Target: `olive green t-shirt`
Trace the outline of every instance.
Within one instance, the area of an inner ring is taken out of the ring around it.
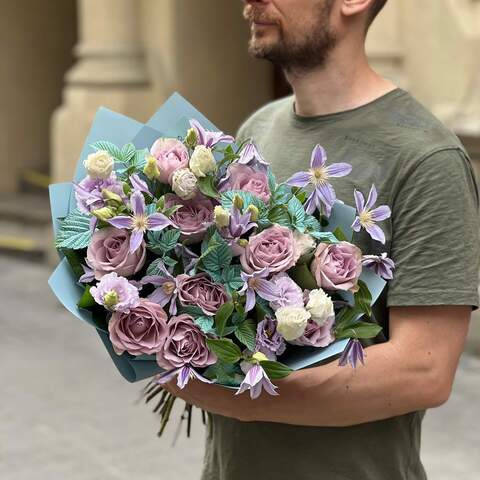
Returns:
[[[295,112],[293,95],[270,103],[252,115],[239,130],[239,138],[252,138],[280,181],[284,181],[295,172],[308,169],[313,146],[320,144],[327,150],[328,163],[349,162],[353,168],[349,176],[330,179],[339,200],[354,206],[354,188],[361,190],[366,198],[373,182],[378,190],[378,205],[390,205],[392,218],[379,223],[386,236],[385,245],[371,239],[365,231],[355,235],[355,241],[365,254],[388,254],[396,264],[394,275],[374,307],[375,318],[384,328],[385,339],[388,338],[388,307],[424,305],[471,305],[475,310],[479,303],[477,285],[480,253],[479,244],[478,189],[470,160],[459,140],[406,91],[397,89],[368,104],[348,111],[314,117],[300,117]],[[242,422],[216,415],[209,416],[203,480],[246,480],[250,478],[269,480],[418,480],[427,478],[420,460],[420,437],[423,412],[414,412],[393,418],[342,428],[311,427],[265,422]]]

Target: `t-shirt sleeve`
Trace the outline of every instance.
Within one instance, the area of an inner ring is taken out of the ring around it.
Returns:
[[[456,305],[471,305],[475,311],[479,305],[478,280],[480,261],[480,241],[479,198],[477,182],[470,160],[458,149],[449,149],[436,152],[420,160],[405,177],[403,182],[393,194],[392,203],[392,239],[390,255],[396,266],[393,279],[389,283],[387,295],[387,306]]]

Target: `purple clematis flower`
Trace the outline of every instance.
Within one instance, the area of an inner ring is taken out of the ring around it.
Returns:
[[[376,222],[383,221],[391,216],[391,209],[386,205],[382,205],[374,209],[372,209],[377,199],[377,192],[374,184],[372,184],[366,203],[363,194],[355,189],[354,192],[357,211],[358,215],[351,226],[355,232],[359,232],[362,227],[368,232],[372,239],[376,240],[384,244],[385,242],[385,235],[381,228],[376,225]]]
[[[266,162],[256,147],[254,143],[250,142],[245,145],[240,154],[240,156],[237,162],[240,164],[249,165],[255,168],[257,166],[259,170],[267,171],[269,166],[268,162]]]
[[[191,270],[195,267],[198,260],[199,256],[186,246],[182,244],[177,244],[175,248],[175,252],[177,256],[181,258],[184,266],[184,273],[189,274]]]
[[[327,155],[325,150],[321,145],[316,145],[311,156],[311,167],[309,171],[298,172],[288,179],[286,183],[288,185],[301,188],[310,184],[314,186],[314,190],[309,196],[305,204],[305,209],[308,214],[312,214],[315,210],[323,205],[325,208],[326,217],[330,216],[331,209],[336,200],[336,195],[332,186],[329,182],[329,177],[340,177],[348,175],[352,171],[352,166],[347,163],[336,163],[326,166]]]
[[[251,221],[251,213],[247,212],[243,214],[241,214],[239,209],[233,207],[229,220],[229,224],[228,227],[224,228],[221,233],[224,234],[225,238],[233,240],[239,238],[253,228],[257,227],[257,223]]]
[[[177,378],[177,386],[181,389],[185,388],[188,383],[190,379],[196,379],[208,384],[214,383],[212,381],[197,373],[193,368],[188,365],[184,365],[184,366],[172,369],[160,374],[155,377],[154,382],[161,385],[167,383],[171,380],[176,376]]]
[[[170,274],[164,266],[163,267],[159,266],[162,271],[162,275],[156,275],[143,277],[141,281],[142,285],[150,284],[158,287],[147,297],[151,302],[156,303],[163,307],[170,302],[169,311],[170,315],[177,315],[177,306],[176,302],[178,294],[178,291],[176,279]]]
[[[144,234],[147,230],[156,231],[162,230],[168,226],[172,226],[172,222],[164,215],[160,213],[155,213],[150,215],[146,215],[145,200],[142,193],[138,190],[134,190],[130,197],[131,208],[133,212],[133,216],[117,216],[107,221],[116,228],[133,230],[130,240],[130,253],[134,253],[142,243]]]
[[[197,134],[198,144],[203,145],[208,148],[212,148],[219,143],[234,143],[234,136],[226,135],[222,132],[218,131],[209,131],[204,128],[197,120],[191,118],[190,123],[191,127],[195,129]]]
[[[275,301],[278,297],[277,289],[273,282],[266,279],[269,275],[269,269],[267,267],[249,274],[241,271],[241,277],[244,282],[243,288],[239,291],[239,294],[246,293],[246,300],[245,311],[248,312],[254,308],[255,302],[255,292],[262,298],[268,301]]]
[[[131,184],[134,190],[138,190],[138,191],[146,193],[151,196],[152,196],[151,192],[149,190],[147,183],[143,180],[141,179],[139,175],[135,173],[136,174],[132,174],[129,178]]]
[[[79,278],[79,282],[82,283],[89,283],[95,280],[95,274],[93,269],[88,266],[81,264],[83,265],[81,265],[84,271],[84,274]]]
[[[374,255],[364,255],[362,258],[362,265],[372,270],[381,277],[386,280],[390,280],[394,277],[392,271],[395,267],[393,260],[387,257],[387,253],[383,252],[380,256]]]
[[[249,390],[251,399],[255,399],[260,396],[262,389],[265,389],[268,394],[273,395],[279,395],[275,390],[279,388],[272,384],[270,380],[262,367],[257,364],[253,364],[246,374],[244,379],[241,384],[240,387],[235,394],[237,395]]]
[[[339,366],[344,366],[350,363],[353,368],[356,368],[357,364],[360,361],[364,366],[364,356],[365,356],[361,342],[357,339],[351,338],[348,343],[343,352],[339,360]]]

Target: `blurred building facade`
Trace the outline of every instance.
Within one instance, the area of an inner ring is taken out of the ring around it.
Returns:
[[[273,68],[268,63],[250,59],[246,51],[247,29],[241,15],[241,1],[188,0],[51,0],[47,3],[40,0],[0,0],[2,15],[0,19],[0,51],[2,55],[0,82],[0,138],[2,174],[0,181],[1,191],[16,192],[21,187],[23,178],[36,178],[35,173],[49,175],[53,181],[70,180],[84,138],[96,110],[101,105],[145,121],[172,92],[178,91],[226,131],[234,132],[241,121],[254,109],[278,95],[279,90]],[[480,0],[422,0],[421,5],[415,0],[390,0],[369,34],[368,53],[375,68],[407,89],[451,127],[466,138],[476,151],[475,139],[480,133]]]

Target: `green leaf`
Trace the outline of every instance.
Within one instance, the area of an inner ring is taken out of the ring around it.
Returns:
[[[242,355],[240,349],[232,340],[224,338],[222,339],[213,339],[207,338],[207,346],[219,359],[229,363],[236,363],[241,359]]]
[[[266,209],[266,205],[261,199],[254,195],[249,192],[238,190],[234,190],[232,191],[228,191],[221,193],[221,200],[222,207],[228,210],[231,210],[233,206],[233,202],[234,198],[238,195],[244,201],[244,210],[251,204],[257,207],[260,213]]]
[[[332,243],[336,244],[340,242],[339,241],[336,236],[332,233],[330,232],[326,232],[316,231],[314,232],[310,232],[310,235],[318,240],[319,240],[324,243]]]
[[[217,199],[219,196],[219,194],[215,184],[216,180],[214,176],[210,176],[203,177],[198,179],[198,187],[201,193],[208,197]]]
[[[150,250],[160,255],[163,255],[174,249],[177,244],[181,234],[180,230],[174,229],[170,229],[165,231],[159,232],[148,232],[147,237],[148,242],[147,247]]]
[[[89,245],[92,235],[90,229],[90,217],[82,214],[77,208],[61,221],[60,228],[56,240],[55,245],[57,249],[69,249],[76,250],[85,248]]]
[[[278,205],[271,209],[268,214],[268,220],[272,223],[278,224],[283,226],[290,227],[292,226],[292,220],[288,212],[287,208],[283,205]]]
[[[269,305],[269,302],[265,300],[258,296],[256,296],[255,311],[256,309],[257,317],[258,319],[262,319],[266,316],[274,316],[274,312],[273,311]]]
[[[216,313],[215,318],[215,326],[219,336],[223,336],[225,327],[228,320],[232,314],[234,309],[234,306],[232,302],[227,302],[221,306]]]
[[[206,334],[211,333],[214,322],[213,318],[205,315],[200,316],[194,319],[194,323],[200,328],[202,332]]]
[[[112,143],[107,141],[98,141],[91,144],[91,147],[98,151],[98,150],[102,150],[108,152],[112,157],[118,161],[122,162],[123,161],[123,157],[122,152],[119,147]]]
[[[122,158],[123,162],[127,163],[128,162],[129,163],[136,153],[136,148],[134,144],[132,143],[126,143],[128,144],[124,145],[121,151]]]
[[[138,170],[143,171],[143,169],[146,164],[146,158],[145,158],[148,152],[148,149],[142,149],[140,150],[136,150],[135,154],[134,154],[133,158],[130,159],[130,164]]]
[[[333,232],[333,233],[338,240],[341,241],[349,241],[341,228],[342,227],[337,227]]]
[[[159,258],[155,260],[147,267],[146,274],[148,276],[154,276],[163,275],[163,271],[161,267],[164,266],[164,262],[162,258]]]
[[[81,298],[78,303],[78,307],[81,308],[87,308],[92,307],[96,305],[96,302],[92,296],[90,292],[91,286],[87,285]]]
[[[354,294],[355,304],[361,311],[365,313],[370,317],[372,314],[372,310],[371,306],[372,302],[372,298],[371,293],[367,285],[364,281],[360,280],[358,282],[359,290]]]
[[[175,267],[176,264],[177,266],[178,261],[168,256],[164,256],[163,259],[164,263],[168,266],[171,267]]]
[[[292,195],[291,187],[285,184],[280,184],[275,191],[272,196],[272,201],[276,204],[287,204],[288,202],[291,198],[293,194]]]
[[[239,386],[241,382],[239,378],[239,374],[241,373],[239,366],[219,360],[213,365],[209,366],[205,372],[204,371],[204,376],[212,380],[216,380],[216,383],[229,386]]]
[[[311,272],[307,264],[303,263],[297,263],[293,268],[288,271],[289,276],[303,289],[313,290],[318,288],[318,286],[314,276]]]
[[[252,319],[248,319],[240,324],[235,331],[235,335],[238,340],[243,344],[251,351],[255,351],[256,335],[256,329],[257,325]]]
[[[209,272],[217,272],[230,265],[232,258],[232,253],[230,248],[224,239],[216,232],[215,232],[209,242],[208,247],[202,255],[199,260],[202,264],[205,270]]]
[[[302,204],[296,197],[292,197],[288,204],[288,212],[292,219],[292,223],[298,228],[299,226],[305,229],[305,220],[306,214],[304,208]]]
[[[201,308],[193,305],[189,305],[185,306],[181,306],[179,309],[180,313],[188,314],[189,315],[195,318],[198,317],[205,316],[205,314]]]
[[[335,322],[336,324],[335,331],[338,332],[342,331],[349,326],[354,324],[362,313],[355,305],[355,307],[345,306],[340,311],[336,316]]]
[[[85,272],[82,266],[82,264],[85,262],[83,253],[79,250],[65,249],[61,249],[61,251],[67,260],[76,278],[79,279]]]
[[[228,265],[223,271],[221,280],[214,280],[218,282],[223,282],[229,294],[232,295],[233,291],[235,291],[239,289],[243,286],[244,282],[240,275],[242,270],[240,265]]]
[[[261,366],[265,371],[265,372],[271,380],[280,379],[287,377],[287,376],[294,371],[289,367],[280,362],[272,361],[268,360],[264,360],[259,362]]]
[[[344,329],[340,331],[341,332],[336,331],[336,339],[342,339],[350,338],[363,339],[374,338],[382,331],[382,327],[376,324],[364,322],[358,322],[352,326]]]

